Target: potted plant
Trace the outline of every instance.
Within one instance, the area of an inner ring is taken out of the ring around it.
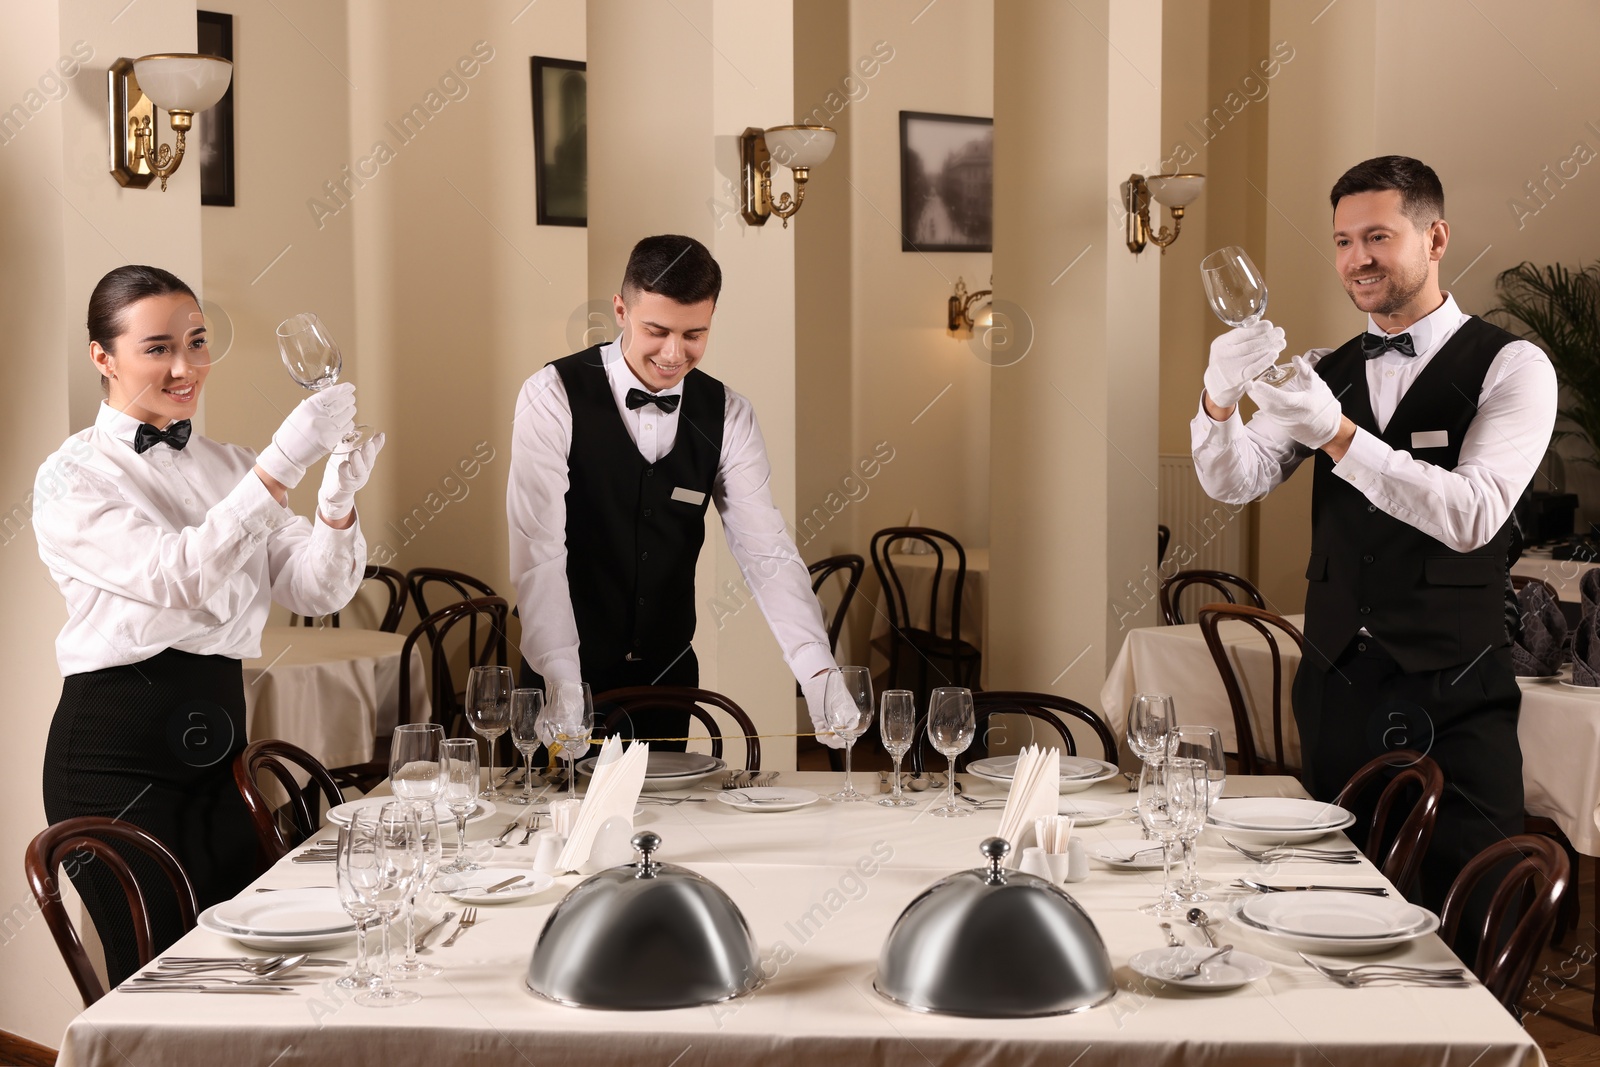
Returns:
[[[1506,327],[1538,343],[1551,358],[1561,389],[1561,403],[1557,413],[1574,428],[1557,430],[1553,437],[1578,437],[1588,446],[1583,460],[1600,467],[1600,262],[1574,271],[1558,264],[1541,268],[1527,261],[1498,275],[1496,284],[1501,304],[1488,314],[1501,320]]]

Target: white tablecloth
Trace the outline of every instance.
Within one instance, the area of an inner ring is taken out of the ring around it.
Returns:
[[[1518,731],[1522,752],[1526,812],[1554,820],[1581,853],[1600,857],[1600,699],[1600,691],[1578,691],[1549,682],[1522,679],[1523,696]],[[1140,628],[1129,632],[1101,690],[1101,705],[1114,733],[1120,737],[1126,730],[1128,704],[1135,691],[1172,693],[1180,722],[1217,726],[1228,751],[1236,751],[1232,713],[1216,667],[1196,624]],[[1270,660],[1265,642],[1246,624],[1227,622],[1220,629],[1241,672],[1259,745],[1266,751],[1271,749]],[[1285,651],[1283,681],[1285,740],[1290,765],[1299,765],[1299,739],[1293,723],[1289,692],[1300,657],[1291,640],[1279,641]],[[1304,616],[1287,616],[1296,627],[1303,626]]]
[[[399,720],[398,697],[399,667],[404,635],[357,628],[266,627],[262,636],[262,657],[244,662],[244,681],[249,739],[275,738],[296,744],[330,767],[355,765],[372,759],[375,737],[390,734]],[[423,721],[431,714],[422,655],[414,649],[410,665],[411,705],[405,721]]]
[[[990,558],[988,548],[966,549],[966,572],[962,590],[961,639],[984,651],[987,637],[986,614],[987,584]],[[929,611],[933,573],[938,557],[933,554],[896,553],[892,558],[912,615],[910,625],[916,628],[930,628]],[[887,657],[889,622],[885,592],[880,589],[874,607],[871,631],[871,668],[874,678],[880,680],[889,667]],[[938,633],[947,637],[956,560],[953,553],[945,553],[945,570],[941,578]],[[980,684],[988,688],[988,661],[986,656],[980,669]]]
[[[1511,566],[1512,575],[1542,578],[1554,586],[1561,601],[1576,604],[1582,602],[1579,587],[1582,575],[1599,564],[1569,560],[1554,560],[1546,558],[1531,557],[1525,555]]]
[[[663,1012],[599,1012],[561,1007],[535,998],[522,985],[527,961],[549,909],[579,878],[564,876],[553,889],[524,901],[479,909],[481,921],[452,948],[429,951],[445,975],[408,984],[424,997],[414,1006],[383,1010],[360,1007],[325,982],[287,997],[112,993],[70,1024],[59,1062],[65,1067],[92,1065],[338,1064],[342,1067],[430,1067],[445,1063],[521,1067],[531,1064],[782,1065],[843,1064],[1146,1065],[1226,1062],[1374,1067],[1444,1062],[1485,1067],[1542,1063],[1534,1042],[1483,989],[1341,988],[1316,975],[1292,955],[1229,924],[1226,938],[1274,963],[1274,973],[1235,992],[1213,995],[1173,992],[1130,971],[1130,955],[1163,943],[1155,920],[1135,910],[1157,892],[1161,872],[1118,872],[1096,866],[1088,880],[1067,887],[1092,915],[1116,965],[1118,996],[1102,1007],[1070,1016],[1005,1022],[916,1014],[877,997],[872,986],[878,951],[899,912],[934,879],[979,862],[977,842],[998,828],[998,809],[953,821],[923,816],[930,794],[919,809],[823,803],[793,812],[750,814],[711,802],[647,808],[636,824],[662,834],[661,860],[697,870],[724,888],[746,915],[771,977],[757,994],[728,1004]],[[1200,848],[1202,872],[1225,882],[1256,869],[1207,835]],[[1382,883],[1376,870],[1288,864],[1271,877]],[[272,886],[331,884],[332,867],[282,862],[261,880]],[[1452,961],[1443,944],[1430,935],[1384,957],[1427,965]],[[187,955],[236,954],[236,945],[197,931],[173,949]],[[1258,794],[1297,788],[1288,778],[1239,778],[1229,791]],[[1081,830],[1089,841],[1135,839],[1139,831],[1126,820]],[[786,783],[832,789],[839,775],[786,774]],[[511,847],[495,854],[507,865],[530,863],[532,849]],[[498,815],[472,830],[480,838],[504,825]],[[1100,787],[1092,796],[1129,801],[1129,794]],[[995,789],[974,780],[975,796]]]

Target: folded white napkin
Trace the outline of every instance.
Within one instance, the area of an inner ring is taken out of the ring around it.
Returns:
[[[588,861],[598,832],[608,819],[619,817],[631,824],[647,769],[649,746],[643,742],[636,742],[625,749],[620,738],[613,735],[603,743],[588,788],[557,864],[561,872],[577,870]]]
[[[1059,749],[1028,746],[1019,754],[1010,788],[997,833],[1012,845],[1006,861],[1007,866],[1014,869],[1019,864],[1023,848],[1034,842],[1036,819],[1054,819],[1058,812],[1060,770]]]

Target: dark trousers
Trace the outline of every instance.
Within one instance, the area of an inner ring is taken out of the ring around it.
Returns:
[[[177,855],[192,880],[201,909],[233,897],[254,878],[259,857],[253,826],[232,777],[232,760],[245,746],[245,708],[240,661],[168,650],[144,662],[67,677],[49,733],[43,771],[44,809],[51,824],[81,815],[107,816],[134,823],[157,838]],[[73,865],[72,878],[104,947],[111,984],[118,984],[140,966],[124,889],[104,864],[91,861]],[[152,916],[155,950],[162,951],[182,934],[169,883],[159,867],[139,853],[118,844],[145,893]]]
[[[1437,912],[1456,874],[1482,849],[1523,829],[1522,761],[1517,733],[1520,696],[1507,648],[1489,651],[1472,663],[1437,671],[1406,673],[1374,639],[1358,636],[1326,672],[1303,660],[1294,682],[1293,703],[1301,738],[1306,787],[1318,800],[1331,800],[1360,766],[1384,752],[1413,748],[1436,760],[1444,775],[1445,789],[1431,846],[1422,866],[1420,904]],[[1363,839],[1378,790],[1371,788],[1350,836]]]
[[[598,698],[610,690],[646,686],[699,687],[698,660],[691,646],[675,658],[661,657],[630,662],[622,661],[605,670],[585,669],[584,678],[596,699],[595,717],[597,732],[618,709]],[[655,709],[633,714],[625,714],[606,732],[649,740],[653,751],[686,751],[686,741],[657,741],[652,738],[685,738],[688,732],[691,715],[686,711]],[[520,668],[520,686],[542,688],[546,683],[523,658]]]

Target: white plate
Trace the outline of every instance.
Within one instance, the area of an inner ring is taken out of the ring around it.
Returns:
[[[1352,937],[1321,937],[1280,932],[1250,921],[1242,912],[1242,907],[1261,897],[1252,897],[1236,902],[1231,911],[1231,919],[1242,928],[1292,949],[1326,955],[1345,956],[1366,955],[1385,951],[1436,931],[1439,925],[1438,917],[1427,911],[1424,924],[1414,930],[1393,936],[1368,938]],[[1342,896],[1341,894],[1292,893],[1288,894],[1271,894],[1275,897]],[[1379,898],[1360,897],[1365,900],[1383,900]]]
[[[1271,846],[1304,844],[1316,840],[1354,824],[1357,818],[1352,814],[1342,821],[1330,827],[1295,830],[1256,830],[1208,822],[1211,829],[1220,833],[1225,837],[1249,845]]]
[[[720,759],[693,753],[659,753],[652,752],[649,757],[652,764],[658,756],[692,756],[708,761],[704,770],[687,773],[678,773],[650,776],[648,769],[642,787],[645,792],[660,792],[688,788],[706,779],[726,773],[726,762]],[[577,770],[580,775],[592,776],[596,757],[589,757],[577,763]]]
[[[439,875],[432,884],[433,890],[470,904],[491,904],[515,901],[536,895],[554,884],[554,876],[519,868],[501,867],[490,867],[472,871]],[[487,888],[519,875],[527,880],[523,883],[493,894],[484,892]]]
[[[1091,760],[1102,769],[1092,777],[1072,778],[1062,777],[1059,782],[1058,792],[1064,794],[1077,792],[1113,777],[1120,773],[1115,765],[1100,760]],[[975,777],[1009,786],[1013,778],[999,776],[977,769],[977,764],[985,762],[980,760],[967,768]]]
[[[651,750],[647,756],[646,778],[694,777],[722,769],[726,765],[718,758],[700,753]],[[578,774],[593,775],[598,757],[591,756],[579,761],[577,765]]]
[[[788,787],[772,787],[768,786],[718,792],[715,797],[719,802],[743,811],[764,812],[789,811],[815,803],[820,799],[820,795],[810,790]]]
[[[1014,778],[1018,756],[1010,755],[974,760],[966,769],[985,776],[1009,781]],[[1089,778],[1101,773],[1103,766],[1101,761],[1061,753],[1059,757],[1059,774],[1064,779]]]
[[[1143,951],[1131,957],[1130,966],[1141,975],[1162,981],[1176,988],[1213,992],[1233,989],[1272,973],[1271,963],[1249,954],[1234,950],[1225,961],[1208,963],[1199,975],[1182,979],[1171,977],[1172,973],[1191,967],[1196,960],[1214,950],[1192,947],[1169,947]]]
[[[220,903],[212,909],[213,921],[240,934],[278,936],[341,934],[354,930],[354,922],[341,906],[337,889],[305,888],[265,894],[253,894]]]
[[[1160,870],[1164,864],[1160,845],[1140,839],[1128,839],[1114,842],[1097,842],[1089,845],[1087,850],[1090,856],[1112,867],[1131,870]],[[1146,848],[1131,860],[1125,858],[1131,853]]]
[[[1352,939],[1390,938],[1407,934],[1427,924],[1429,912],[1402,900],[1336,892],[1300,892],[1271,893],[1246,900],[1240,909],[1240,915],[1254,924],[1278,933],[1300,936]]]
[[[1573,690],[1590,695],[1600,694],[1600,687],[1593,686],[1579,685],[1564,679],[1559,679],[1558,683],[1561,687],[1569,690]]]
[[[1128,809],[1122,805],[1097,801],[1074,799],[1059,799],[1058,814],[1073,816],[1074,827],[1086,827],[1100,824],[1129,814]]]
[[[305,935],[255,935],[240,932],[220,924],[214,919],[214,907],[204,910],[197,919],[197,926],[209,932],[231,939],[245,946],[275,952],[324,949],[336,946],[354,937],[354,929],[332,933]]]
[[[1212,803],[1209,815],[1212,822],[1232,828],[1251,830],[1292,830],[1327,829],[1340,823],[1350,815],[1347,810],[1332,804],[1302,798],[1223,798]]]
[[[399,799],[392,796],[376,796],[363,798],[341,804],[329,809],[325,820],[335,825],[342,826],[348,825],[352,811],[381,808],[383,804]],[[478,822],[495,814],[496,808],[493,802],[480,798],[476,802],[476,807],[467,820],[469,824]],[[438,821],[442,824],[455,825],[455,815],[441,802],[435,805]]]

